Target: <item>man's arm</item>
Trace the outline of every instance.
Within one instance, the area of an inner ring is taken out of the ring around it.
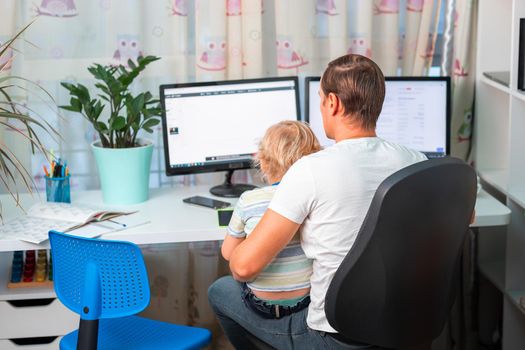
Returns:
[[[231,255],[237,246],[241,244],[245,239],[245,237],[234,237],[228,234],[227,234],[224,240],[221,248],[221,252],[223,257],[228,262],[231,256]]]
[[[235,279],[239,281],[249,281],[254,279],[273,259],[290,241],[299,228],[300,225],[269,209],[268,209],[251,234],[241,243],[234,249],[230,257],[230,268]]]

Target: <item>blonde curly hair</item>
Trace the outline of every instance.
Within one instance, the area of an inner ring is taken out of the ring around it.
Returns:
[[[321,147],[318,140],[307,123],[298,121],[282,121],[270,127],[266,132],[259,144],[258,152],[255,158],[255,165],[260,167],[260,171],[265,179],[280,179],[294,163],[302,157],[315,152],[319,151]]]

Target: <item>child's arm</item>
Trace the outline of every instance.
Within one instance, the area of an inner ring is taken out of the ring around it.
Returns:
[[[221,251],[223,258],[227,261],[229,261],[231,255],[236,247],[245,240],[245,237],[234,237],[229,234],[227,234],[222,245]]]
[[[245,222],[242,217],[243,210],[243,206],[242,195],[234,210],[227,229],[227,233],[222,245],[221,251],[223,258],[227,261],[229,261],[231,255],[237,246],[243,242],[246,238],[245,227]]]

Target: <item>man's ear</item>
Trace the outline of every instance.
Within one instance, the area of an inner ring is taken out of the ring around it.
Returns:
[[[330,111],[330,115],[333,116],[337,115],[341,106],[341,104],[339,99],[337,95],[333,93],[329,93],[327,97],[328,109]]]

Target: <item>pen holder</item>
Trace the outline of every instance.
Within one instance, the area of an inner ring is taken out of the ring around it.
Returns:
[[[65,177],[58,177],[54,178],[46,177],[46,196],[48,202],[56,202],[71,203],[70,194],[70,177],[69,175]]]

